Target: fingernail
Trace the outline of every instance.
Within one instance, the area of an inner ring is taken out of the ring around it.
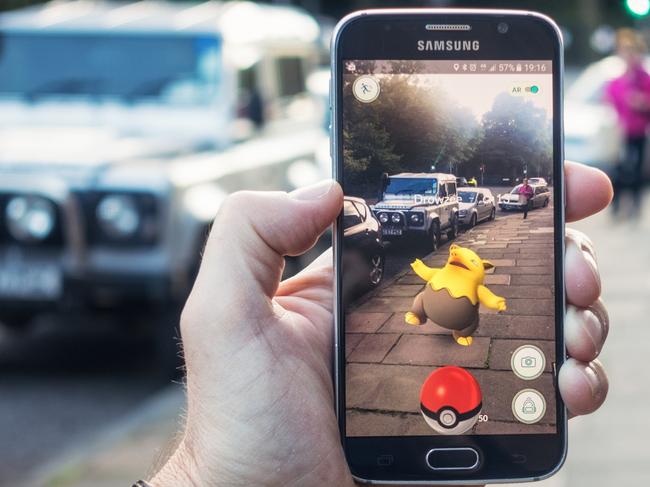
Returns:
[[[607,384],[607,379],[602,370],[602,366],[598,360],[594,360],[583,368],[583,375],[591,391],[593,399],[599,404],[606,394],[608,389]]]
[[[585,309],[577,312],[582,315],[582,320],[585,326],[585,330],[593,345],[595,354],[599,354],[602,348],[604,340],[604,328],[597,314],[590,309]]]
[[[601,281],[600,276],[598,270],[598,266],[596,261],[592,253],[588,251],[581,249],[581,252],[591,271],[593,275],[594,279],[598,286],[598,296],[601,292]]]
[[[582,250],[580,245],[574,240],[570,239],[568,242],[566,250],[566,257],[567,269],[578,269],[574,266],[582,266],[579,262],[581,259],[586,265],[586,267],[592,275],[593,281],[597,286],[597,292],[594,297],[599,297],[601,290],[601,282],[596,262],[590,252]],[[581,287],[590,286],[593,284],[587,280],[581,280],[578,284]]]
[[[322,198],[328,194],[337,183],[331,179],[327,179],[311,185],[299,188],[289,193],[290,197],[297,200],[317,200]]]
[[[604,342],[607,337],[609,333],[610,325],[610,321],[608,312],[606,307],[600,298],[587,308],[594,313],[598,319],[601,327],[602,341]]]

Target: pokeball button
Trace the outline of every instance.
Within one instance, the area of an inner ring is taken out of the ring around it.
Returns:
[[[442,423],[446,425],[450,425],[454,423],[455,419],[453,414],[449,412],[444,412],[441,418]]]

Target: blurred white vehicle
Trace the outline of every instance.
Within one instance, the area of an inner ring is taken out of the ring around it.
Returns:
[[[457,194],[459,202],[459,220],[460,224],[471,227],[484,220],[491,220],[495,218],[496,212],[495,200],[490,190],[486,188],[460,187]]]
[[[607,102],[605,98],[605,91],[607,83],[611,80],[623,74],[625,67],[624,62],[616,56],[609,56],[587,67],[569,88],[565,98],[565,154],[567,159],[586,163],[610,171],[620,158],[622,150],[622,135],[614,109]],[[650,71],[650,58],[645,61],[645,68]]]
[[[547,185],[547,182],[545,178],[541,177],[532,177],[528,178],[529,185]]]
[[[156,304],[158,308],[183,301],[189,292],[208,230],[225,195],[239,189],[289,190],[314,178],[313,148],[322,135],[323,103],[307,92],[306,77],[321,59],[320,32],[316,20],[298,8],[242,2],[189,4],[148,1],[129,4],[81,0],[50,3],[0,14],[0,321],[17,328],[42,309],[78,312],[88,307],[127,311],[125,318],[147,311],[146,304]]]

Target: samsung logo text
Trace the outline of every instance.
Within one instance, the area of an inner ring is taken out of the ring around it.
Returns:
[[[478,51],[480,48],[480,44],[478,40],[438,40],[434,41],[430,40],[417,40],[417,47],[418,51]]]

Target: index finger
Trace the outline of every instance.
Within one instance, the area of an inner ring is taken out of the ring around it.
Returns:
[[[603,209],[611,202],[613,195],[613,190],[611,182],[607,175],[603,171],[576,162],[565,161],[564,169],[565,173],[566,197],[566,221],[569,222],[580,220],[599,212]]]

